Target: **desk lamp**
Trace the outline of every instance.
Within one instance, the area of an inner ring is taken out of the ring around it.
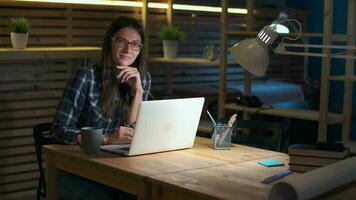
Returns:
[[[298,20],[292,19],[284,19],[277,23],[265,26],[258,34],[255,38],[243,40],[233,46],[231,50],[236,62],[242,66],[247,71],[256,76],[262,76],[266,73],[269,62],[269,49],[271,49],[274,53],[288,55],[306,56],[330,58],[335,58],[352,60],[356,60],[355,52],[356,46],[334,45],[307,44],[303,39],[304,44],[290,43],[284,43],[286,39],[297,41],[300,37],[301,31],[301,24]],[[291,22],[295,23],[299,26],[299,30],[295,37],[284,36],[279,44],[272,44],[281,33],[278,33],[278,29],[276,24],[281,24],[285,22]],[[321,53],[308,52],[309,49],[333,49],[342,50],[342,52],[332,53],[328,51]],[[334,76],[335,80],[356,80],[355,75],[353,74],[345,74],[345,76],[341,77]],[[343,135],[343,140],[346,142],[356,146],[356,142],[351,142],[347,132]],[[302,51],[291,51],[287,49],[289,47],[298,48],[302,48]],[[350,127],[346,127],[345,130],[350,130]]]
[[[319,57],[344,58],[345,59],[356,59],[356,56],[352,55],[345,55],[348,51],[352,50],[356,50],[356,46],[329,45],[307,44],[286,43],[284,42],[286,39],[295,41],[300,38],[301,30],[301,24],[298,20],[294,19],[284,19],[276,23],[265,26],[258,34],[255,38],[246,39],[239,42],[234,45],[231,50],[236,62],[242,66],[245,70],[256,76],[263,76],[266,72],[268,67],[269,61],[269,49],[273,43],[279,35],[289,33],[289,30],[287,31],[285,26],[282,26],[282,23],[289,22],[293,22],[297,24],[299,28],[297,35],[293,38],[288,36],[283,37],[280,43],[272,50],[274,53],[288,55],[310,56]],[[321,53],[306,52],[300,51],[288,51],[286,48],[288,47],[301,48],[309,48],[332,49],[343,49],[347,51],[345,52],[333,54]]]

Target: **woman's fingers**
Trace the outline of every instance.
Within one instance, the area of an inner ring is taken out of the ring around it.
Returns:
[[[120,131],[120,136],[121,134],[122,138],[132,138],[134,131],[132,128],[128,127],[121,126],[120,129],[121,127],[122,131]]]
[[[117,76],[117,78],[121,78],[124,74],[129,72],[138,71],[134,69],[136,68],[130,68],[132,69],[126,68],[124,69],[122,69]]]
[[[134,77],[138,77],[139,73],[136,71],[132,71],[130,72],[124,73],[121,78],[121,82],[125,82],[131,78]]]
[[[130,67],[129,68],[125,68],[120,71],[120,72],[117,76],[118,79],[122,81],[120,82],[125,82],[129,79],[133,77],[139,77],[139,73],[136,68]]]
[[[122,76],[123,73],[124,75],[124,73],[132,71],[133,73],[134,71],[138,72],[136,68],[132,67],[128,67],[126,68],[120,69],[120,71],[118,75],[118,76]]]
[[[108,143],[130,143],[132,139],[134,133],[134,129],[130,127],[121,126],[115,129],[117,130],[112,134],[110,136],[110,140],[108,140]]]
[[[117,78],[121,83],[125,82],[129,84],[132,88],[137,89],[142,89],[140,74],[137,69],[138,68],[133,67],[123,66],[116,66],[120,71],[117,76]]]
[[[122,77],[122,82],[126,82],[130,79],[133,78],[137,78],[138,74],[139,73],[132,73],[130,74],[129,74],[123,78]]]
[[[123,136],[124,137],[128,138],[133,136],[133,133],[124,133]]]
[[[127,70],[136,70],[137,72],[137,68],[133,67],[125,66],[116,66],[117,69],[121,72]]]

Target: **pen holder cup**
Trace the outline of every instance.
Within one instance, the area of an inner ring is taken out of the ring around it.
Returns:
[[[233,129],[232,125],[224,124],[219,124],[215,126],[214,125],[214,129],[212,137],[213,139],[213,148],[215,149],[219,149],[226,150],[230,149],[231,143],[231,138]]]

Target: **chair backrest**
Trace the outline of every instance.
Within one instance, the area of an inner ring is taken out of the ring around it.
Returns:
[[[235,133],[232,137],[232,142],[262,148],[276,151],[280,151],[281,145],[281,128],[279,123],[263,121],[249,120],[237,120],[235,129],[234,133]],[[242,131],[245,129],[250,131]]]
[[[45,176],[42,157],[42,147],[43,145],[56,143],[55,140],[52,139],[51,135],[52,123],[41,123],[43,124],[38,124],[33,127],[33,134],[35,146],[37,160],[40,174],[37,190],[37,200],[41,199],[41,196],[46,198],[46,193]]]

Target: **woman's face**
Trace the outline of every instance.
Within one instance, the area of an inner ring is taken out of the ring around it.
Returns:
[[[116,64],[122,66],[130,66],[136,59],[139,54],[142,47],[142,39],[138,32],[134,29],[130,27],[126,27],[119,30],[112,38],[112,57]]]

